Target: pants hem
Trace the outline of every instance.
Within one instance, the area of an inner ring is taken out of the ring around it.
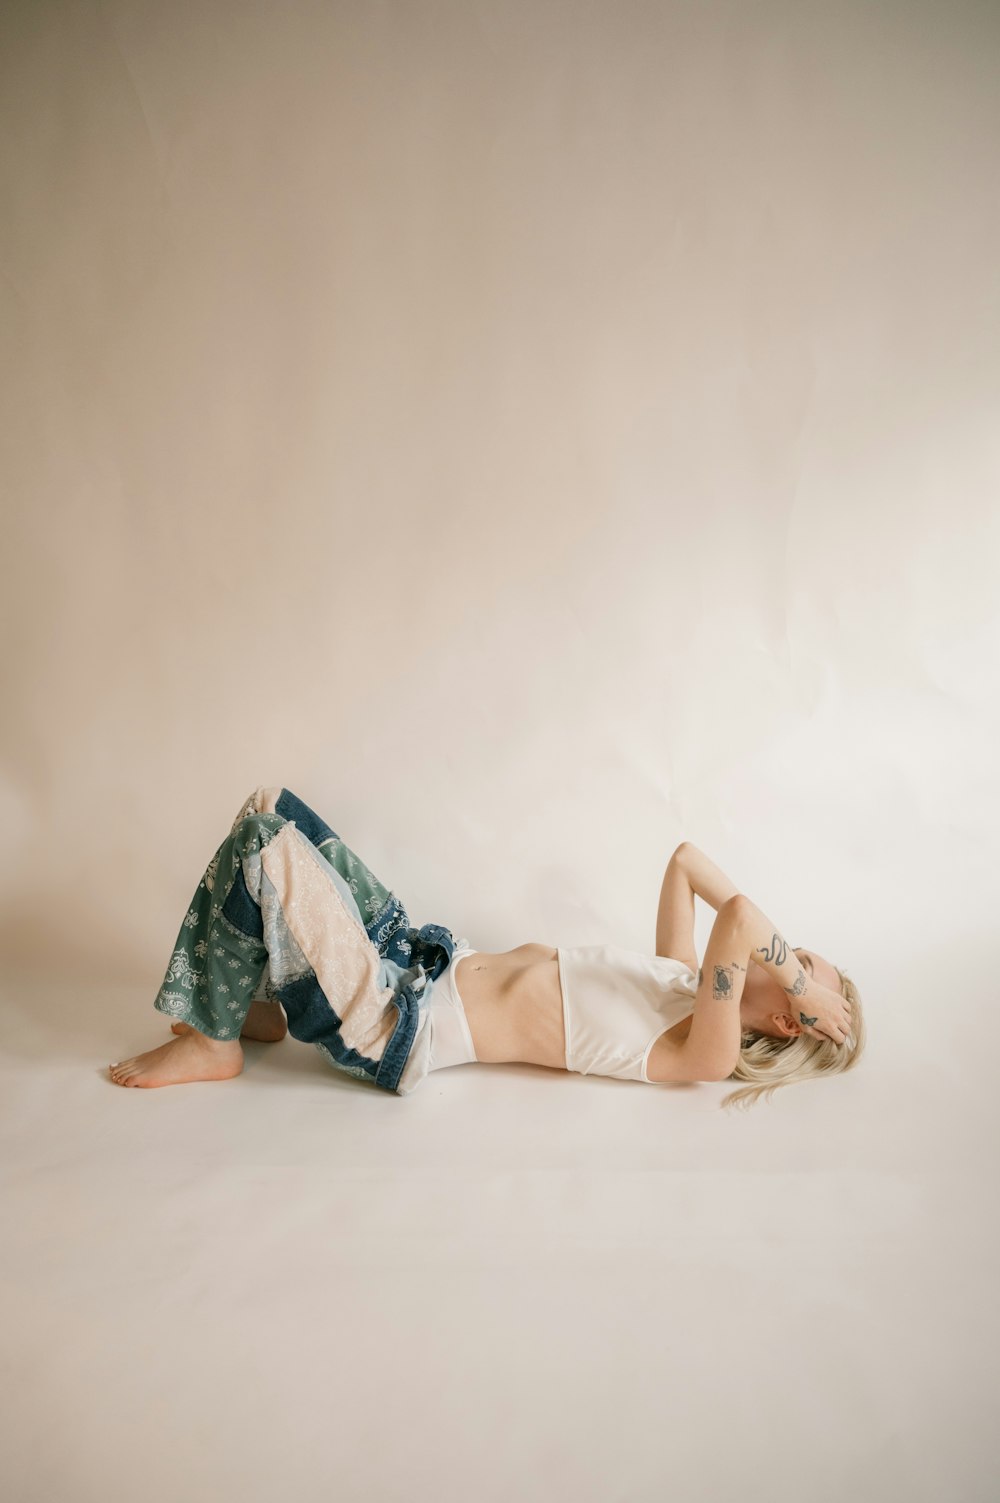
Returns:
[[[164,1007],[158,1002],[154,1002],[154,1008],[173,1021],[185,1022],[196,1031],[211,1039],[222,1042],[227,1042],[239,1038],[239,1030],[234,1033],[231,1029],[223,1033],[212,1031],[200,1021],[194,1011],[190,1009],[180,1012]]]

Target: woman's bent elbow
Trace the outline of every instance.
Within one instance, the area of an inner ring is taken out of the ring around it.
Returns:
[[[733,1074],[736,1067],[735,1063],[729,1063],[724,1068],[714,1067],[707,1068],[699,1075],[699,1079],[707,1083],[719,1083],[728,1080]]]

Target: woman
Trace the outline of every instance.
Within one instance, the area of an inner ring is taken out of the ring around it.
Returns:
[[[313,1044],[335,1067],[400,1095],[409,1094],[431,1070],[467,1062],[520,1062],[657,1083],[735,1078],[751,1084],[723,1102],[750,1101],[780,1085],[852,1068],[865,1046],[859,995],[850,979],[812,950],[791,950],[767,917],[688,841],[673,852],[662,883],[653,956],[609,944],[558,948],[530,942],[500,953],[477,952],[441,924],[411,928],[402,903],[319,816],[285,787],[260,787],[248,797],[202,878],[183,922],[154,1007],[172,1017],[173,1040],[108,1068],[117,1085],[143,1087],[232,1078],[243,1070],[240,1037],[275,1041],[286,1034]],[[694,947],[694,896],[718,909],[701,968]]]

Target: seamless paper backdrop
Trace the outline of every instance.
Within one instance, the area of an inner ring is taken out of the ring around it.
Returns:
[[[997,837],[998,613],[998,12],[988,5],[58,4],[4,7],[1,100],[5,528],[2,942],[8,962],[70,974],[99,962],[111,976],[154,984],[189,888],[251,786],[282,781],[311,802],[424,914],[498,950],[527,938],[651,945],[659,875],[682,836],[706,847],[785,930],[842,964],[889,1007],[910,968],[980,963]]]
[[[189,1499],[550,1499],[767,1503],[986,1503],[996,1497],[996,870],[1000,728],[1000,7],[971,0],[690,0],[7,0],[0,8],[0,474],[3,483],[0,1158],[4,1165],[4,1495],[14,1503]],[[662,870],[681,838],[703,847],[784,933],[843,967],[861,988],[870,1042],[858,1071],[786,1092],[736,1121],[718,1109],[727,1086],[651,1090],[527,1066],[441,1070],[406,1103],[366,1090],[293,1042],[247,1044],[245,1074],[222,1085],[119,1091],[105,1067],[164,1040],[152,1003],[193,888],[251,789],[290,786],[405,902],[412,924],[445,923],[477,949],[610,943],[652,951]]]

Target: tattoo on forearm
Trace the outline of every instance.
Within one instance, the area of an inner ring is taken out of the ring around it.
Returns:
[[[777,932],[775,932],[769,947],[758,947],[758,953],[762,954],[766,961],[770,961],[779,966],[784,964],[788,953],[786,943]]]
[[[792,986],[783,988],[794,996],[798,996],[802,994],[806,987],[806,979],[804,971],[801,969]]]

